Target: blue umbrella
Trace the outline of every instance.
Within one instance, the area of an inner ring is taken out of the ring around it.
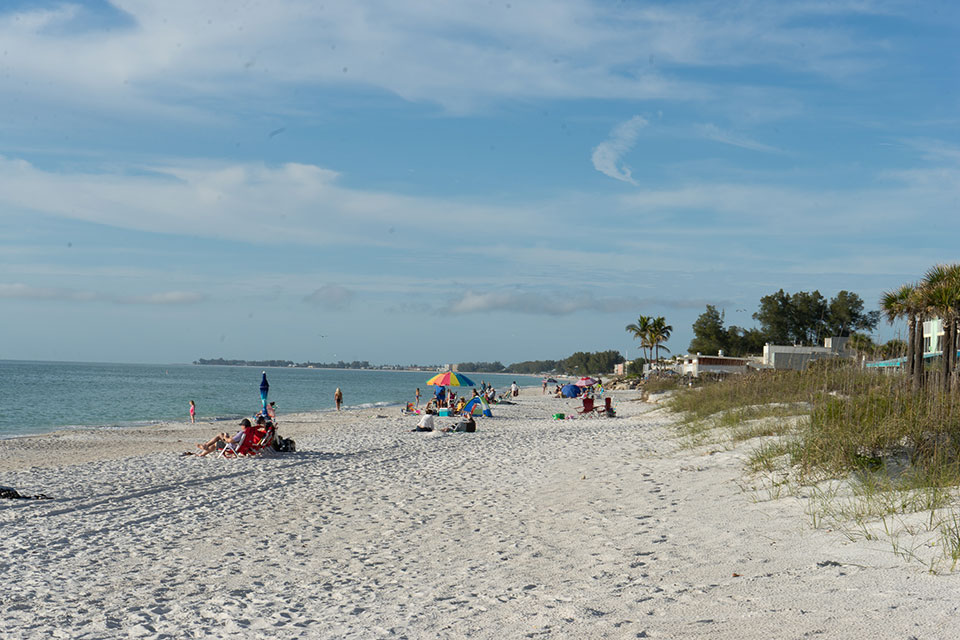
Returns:
[[[561,389],[561,393],[563,397],[571,398],[578,397],[583,389],[574,384],[566,384]]]
[[[266,377],[265,371],[264,370],[262,380],[260,384],[260,391],[261,399],[264,411],[266,411],[267,398],[269,389],[269,384]]]

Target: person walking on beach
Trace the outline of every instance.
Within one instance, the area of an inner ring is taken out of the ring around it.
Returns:
[[[334,396],[337,411],[340,411],[343,398],[343,395],[340,388],[337,386]]]
[[[190,400],[189,405],[189,411],[191,422],[191,423],[195,423],[195,402],[192,400]]]
[[[419,388],[416,388],[416,394],[415,392],[416,402],[416,408],[419,408],[419,405],[421,396],[421,392]]]

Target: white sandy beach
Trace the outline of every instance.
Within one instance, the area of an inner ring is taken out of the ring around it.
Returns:
[[[954,638],[960,630],[960,576],[927,574],[922,565],[899,558],[886,543],[852,540],[836,531],[811,528],[801,499],[762,500],[743,488],[743,462],[751,446],[680,448],[671,425],[676,417],[628,392],[613,393],[619,417],[552,421],[554,411],[572,412],[575,401],[541,397],[539,389],[524,389],[517,405],[494,407],[496,418],[480,420],[477,434],[410,433],[416,420],[395,408],[281,416],[280,434],[297,439],[298,452],[250,459],[180,457],[197,441],[223,429],[223,424],[176,424],[118,432],[82,431],[0,442],[0,484],[54,497],[47,501],[0,501],[0,636],[7,638],[294,638]]]

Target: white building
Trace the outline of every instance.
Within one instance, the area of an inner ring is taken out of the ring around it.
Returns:
[[[827,358],[846,357],[850,355],[845,348],[849,337],[835,337],[825,339],[824,347],[816,346],[784,346],[767,343],[764,347],[762,362],[762,367],[780,370],[803,370],[810,362]]]
[[[941,319],[934,318],[923,322],[922,326],[923,336],[923,346],[924,354],[938,354],[942,352],[942,345],[944,334],[944,328]]]
[[[679,364],[678,373],[694,377],[698,377],[704,373],[724,374],[743,373],[747,372],[750,359],[724,356],[721,350],[717,355],[703,355],[699,353],[695,355],[686,355]]]

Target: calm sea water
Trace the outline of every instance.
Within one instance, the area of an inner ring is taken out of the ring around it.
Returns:
[[[189,420],[189,400],[195,400],[199,421],[235,419],[255,413],[261,407],[259,389],[262,368],[203,365],[163,365],[0,361],[0,393],[6,400],[8,409],[0,413],[0,438],[43,433],[66,427],[129,427],[174,420]],[[265,370],[271,387],[268,399],[277,403],[279,418],[286,412],[325,410],[334,408],[333,393],[340,386],[346,407],[398,405],[414,400],[414,389],[419,386],[424,398],[429,398],[434,388],[424,385],[431,373],[418,372],[269,368]],[[539,377],[483,374],[471,377],[478,385],[481,378],[499,390],[505,389],[514,379],[522,386],[539,384]]]

